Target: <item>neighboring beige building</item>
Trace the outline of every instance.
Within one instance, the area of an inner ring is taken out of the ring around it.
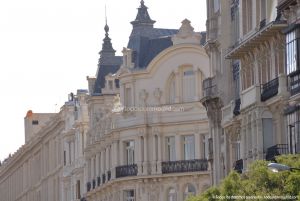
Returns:
[[[299,39],[300,33],[299,29],[300,9],[299,0],[276,1],[262,0],[241,0],[223,1],[216,0],[207,2],[208,13],[207,26],[207,41],[205,47],[210,57],[210,68],[213,76],[203,82],[205,95],[201,102],[207,107],[211,131],[210,135],[211,149],[209,160],[212,166],[212,184],[218,184],[228,173],[232,169],[242,172],[247,170],[248,165],[254,160],[260,159],[273,160],[275,155],[299,152],[300,142],[300,132],[298,124],[299,99],[297,97],[299,90],[299,81],[300,46]]]

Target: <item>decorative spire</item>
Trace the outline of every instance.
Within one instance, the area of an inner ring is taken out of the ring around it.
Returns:
[[[156,22],[155,21],[151,19],[147,10],[148,10],[148,7],[144,5],[144,0],[141,0],[140,3],[140,7],[138,8],[138,12],[136,17],[134,21],[133,21],[130,23],[134,26],[143,25],[154,26],[152,25]]]
[[[109,27],[107,23],[106,6],[105,7],[105,24],[104,28],[105,32],[105,38],[103,40],[102,49],[99,53],[100,55],[99,64],[103,63],[103,61],[107,59],[113,57],[111,56],[115,56],[115,51],[112,46],[111,39],[109,36]]]

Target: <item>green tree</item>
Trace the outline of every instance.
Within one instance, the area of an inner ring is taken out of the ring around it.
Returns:
[[[200,195],[193,197],[189,198],[188,201],[211,201],[224,200],[228,201],[233,200],[259,200],[263,201],[268,200],[268,201],[273,200],[273,201],[280,200],[296,200],[300,201],[300,171],[284,171],[276,173],[270,171],[267,167],[268,161],[258,160],[253,162],[245,173],[241,174],[234,171],[230,172],[228,176],[223,180],[219,186],[210,188]],[[300,154],[295,155],[282,155],[277,157],[276,159],[278,163],[286,164],[291,167],[300,168]]]

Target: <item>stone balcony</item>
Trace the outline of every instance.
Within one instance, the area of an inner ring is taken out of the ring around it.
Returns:
[[[244,109],[256,103],[259,103],[260,101],[261,94],[260,91],[260,85],[258,84],[250,87],[243,91],[242,90],[241,97],[241,109]]]

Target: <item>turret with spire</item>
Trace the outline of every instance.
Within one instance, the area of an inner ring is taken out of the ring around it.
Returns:
[[[151,19],[149,15],[147,9],[148,11],[148,7],[146,6],[145,5],[143,0],[141,0],[140,5],[139,9],[138,7],[138,12],[135,20],[130,23],[134,26],[132,27],[143,26],[148,26],[153,27],[153,25],[155,22],[155,21]]]
[[[106,21],[104,29],[105,31],[105,38],[103,40],[102,49],[99,53],[100,55],[99,64],[103,64],[106,63],[115,56],[115,51],[112,46],[111,39],[109,36],[109,27],[107,23],[107,16],[105,20]]]

